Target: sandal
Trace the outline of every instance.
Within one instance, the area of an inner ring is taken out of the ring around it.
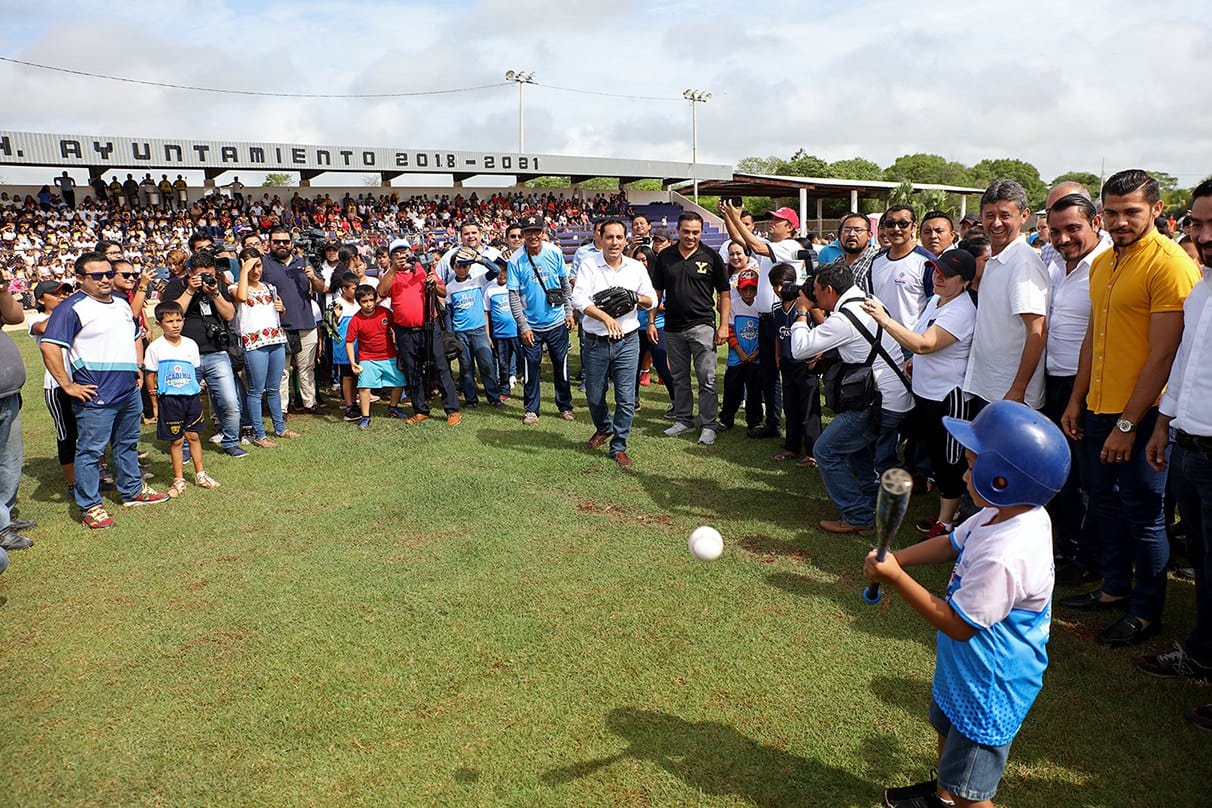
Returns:
[[[299,433],[290,429],[286,429],[279,433],[275,433],[276,437],[290,439],[301,437]]]
[[[806,456],[795,463],[796,468],[816,468],[817,464],[814,457],[810,456]]]
[[[799,455],[793,452],[787,451],[782,451],[772,457],[772,461],[780,462],[795,459],[799,457]]]
[[[166,492],[170,498],[176,498],[185,493],[186,489],[186,482],[184,478],[177,477],[173,482]]]
[[[252,441],[253,445],[263,448],[274,448],[278,445],[267,436]]]
[[[212,478],[204,471],[195,473],[195,485],[208,489],[212,489],[220,487],[220,483]]]

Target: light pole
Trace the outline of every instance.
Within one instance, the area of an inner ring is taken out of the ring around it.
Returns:
[[[686,89],[682,96],[691,103],[692,115],[692,173],[694,202],[698,205],[697,153],[697,104],[706,102],[711,99],[712,93],[700,90]]]
[[[517,83],[519,91],[519,154],[524,153],[524,88],[525,84],[535,84],[535,72],[526,72],[510,70],[505,73],[506,80]]]

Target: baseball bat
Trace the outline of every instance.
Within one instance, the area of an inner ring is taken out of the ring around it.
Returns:
[[[883,561],[907,511],[913,486],[912,475],[903,469],[893,468],[884,472],[881,478],[875,513],[875,527],[877,542],[876,561]],[[868,585],[863,594],[864,600],[869,604],[877,604],[881,598],[879,583],[873,582]]]

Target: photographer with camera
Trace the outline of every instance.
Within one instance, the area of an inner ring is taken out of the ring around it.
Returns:
[[[433,369],[441,394],[448,425],[457,425],[461,420],[457,393],[444,347],[439,320],[443,315],[437,301],[447,295],[446,286],[437,275],[428,255],[421,252],[421,261],[415,260],[411,246],[403,239],[396,239],[389,246],[391,263],[380,276],[376,293],[382,298],[390,298],[397,354],[403,369],[414,414],[405,421],[409,424],[418,424],[430,418],[429,395],[431,387],[428,370]]]
[[[509,262],[507,284],[512,312],[517,323],[525,362],[524,389],[524,425],[532,425],[538,422],[540,403],[540,367],[544,345],[552,361],[556,403],[562,419],[573,421],[571,389],[567,369],[569,335],[574,323],[568,270],[561,250],[542,239],[547,225],[542,215],[531,214],[520,220],[525,246]]]
[[[262,280],[276,289],[284,307],[280,319],[287,338],[287,356],[280,386],[281,401],[284,411],[289,406],[291,366],[296,370],[304,412],[315,414],[322,412],[316,401],[315,366],[317,347],[316,317],[312,305],[312,294],[326,290],[323,281],[303,256],[293,256],[293,239],[289,229],[276,224],[269,231],[269,255],[262,256]]]
[[[797,283],[805,280],[806,260],[810,261],[803,247],[794,237],[799,228],[799,217],[791,208],[783,207],[772,212],[768,239],[759,237],[744,226],[741,208],[735,204],[736,200],[723,199],[720,204],[729,236],[734,242],[743,244],[758,260],[759,285],[755,307],[763,313],[759,321],[759,363],[762,393],[766,416],[764,429],[748,431],[749,438],[779,437],[782,410],[781,390],[775,358],[778,340],[773,318],[773,308],[779,301],[769,280],[769,272],[777,264],[788,264],[797,271]]]
[[[249,453],[240,447],[241,403],[234,372],[228,352],[234,338],[227,324],[234,318],[236,311],[226,287],[227,283],[217,276],[214,256],[211,250],[203,248],[190,257],[188,275],[170,280],[162,293],[162,300],[176,302],[185,313],[182,334],[197,343],[201,357],[201,377],[206,383],[220,426],[224,453],[234,458],[243,458]]]

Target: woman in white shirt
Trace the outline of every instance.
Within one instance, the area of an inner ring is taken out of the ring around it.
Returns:
[[[901,345],[913,353],[911,376],[915,405],[911,418],[916,432],[927,447],[940,496],[938,517],[918,525],[930,537],[949,533],[962,495],[967,490],[963,478],[966,467],[964,451],[942,426],[942,416],[968,419],[968,405],[961,387],[965,376],[975,326],[976,310],[969,288],[976,273],[976,260],[965,250],[950,250],[934,261],[933,283],[935,292],[912,329],[893,320],[877,300],[867,299],[862,307]]]
[[[273,286],[261,282],[262,268],[261,253],[254,248],[246,248],[239,253],[241,268],[239,281],[228,288],[237,307],[238,332],[244,347],[247,397],[245,402],[252,421],[254,437],[253,444],[263,448],[272,448],[277,444],[266,434],[262,417],[262,396],[266,395],[275,436],[285,438],[299,437],[297,432],[286,429],[280,395],[280,382],[285,362],[286,337],[278,318],[284,307]]]

